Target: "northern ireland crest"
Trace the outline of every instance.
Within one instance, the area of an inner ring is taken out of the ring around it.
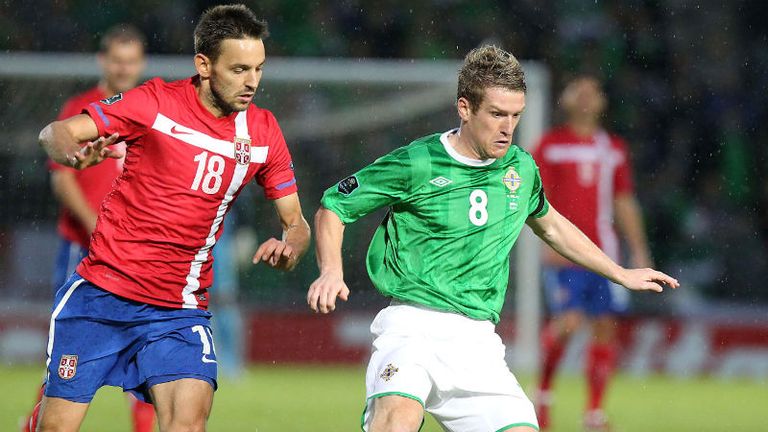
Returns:
[[[58,374],[60,378],[67,380],[71,379],[75,376],[77,368],[78,359],[78,355],[62,355],[60,359],[58,370]]]
[[[514,193],[521,185],[521,178],[520,176],[513,167],[510,167],[508,171],[504,174],[503,181],[504,185],[508,188],[511,193]]]
[[[251,157],[251,140],[247,138],[236,137],[234,140],[235,154],[235,159],[238,164],[246,165],[250,163]]]
[[[385,381],[389,381],[399,370],[399,368],[395,367],[393,364],[389,363],[380,375],[380,379],[381,378]]]

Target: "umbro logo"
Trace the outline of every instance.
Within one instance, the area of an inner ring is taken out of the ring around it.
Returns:
[[[184,131],[177,129],[176,125],[174,125],[171,129],[171,133],[176,134],[192,134],[192,132]]]
[[[449,179],[442,176],[440,176],[430,180],[430,183],[439,187],[443,187],[453,182],[453,181]]]

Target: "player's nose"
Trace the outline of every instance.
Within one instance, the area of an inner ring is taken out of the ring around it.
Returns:
[[[258,72],[254,70],[250,70],[246,75],[244,84],[251,89],[253,89],[257,88],[259,81],[260,76]]]

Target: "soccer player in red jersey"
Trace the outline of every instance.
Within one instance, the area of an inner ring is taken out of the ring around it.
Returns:
[[[544,135],[534,153],[544,184],[558,186],[545,190],[550,202],[614,260],[619,261],[619,241],[614,230],[614,219],[625,239],[630,253],[631,265],[639,268],[652,266],[642,219],[633,190],[632,173],[626,145],[622,139],[605,131],[600,123],[607,101],[598,79],[584,75],[567,84],[561,98],[561,104],[567,116],[567,122]],[[602,409],[602,400],[617,359],[615,315],[626,310],[627,292],[614,287],[608,280],[572,265],[549,248],[545,252],[545,292],[552,317],[542,334],[543,360],[537,407],[540,426],[548,426],[552,382],[567,343],[576,330],[587,320],[591,326],[591,337],[586,356],[586,372],[588,396],[584,425],[587,430],[608,430],[608,424]]]
[[[207,308],[212,266],[211,251],[221,233],[223,220],[232,202],[248,182],[255,179],[274,203],[283,228],[282,239],[270,238],[259,246],[252,261],[262,261],[277,269],[292,270],[308,247],[310,231],[301,211],[291,157],[273,113],[251,104],[264,68],[266,24],[243,5],[228,5],[211,8],[202,15],[194,32],[196,76],[168,83],[156,78],[136,88],[88,106],[82,114],[49,125],[41,131],[40,142],[54,161],[81,169],[124,154],[107,147],[121,139],[127,146],[123,171],[102,205],[88,255],[57,294],[51,319],[48,347],[48,377],[38,430],[77,431],[95,391],[104,384],[117,386],[153,403],[161,431],[204,431],[216,384],[217,363]]]
[[[52,189],[61,206],[59,214],[58,229],[61,241],[54,271],[53,283],[54,291],[61,287],[78,264],[87,254],[91,234],[95,228],[98,210],[103,199],[111,190],[113,182],[122,170],[123,159],[109,159],[87,170],[79,170],[49,161]],[[101,39],[97,59],[102,71],[102,77],[96,86],[66,100],[57,120],[63,120],[77,114],[90,103],[107,98],[135,87],[143,72],[145,65],[144,49],[145,39],[139,30],[130,25],[120,24],[108,29]],[[131,397],[131,411],[134,432],[151,432],[154,420],[154,412],[151,405]],[[22,427],[22,432],[34,431],[40,400]],[[44,390],[42,387],[39,395],[40,399]]]

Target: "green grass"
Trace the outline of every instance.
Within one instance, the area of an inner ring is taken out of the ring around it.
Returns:
[[[364,367],[316,367],[258,366],[250,369],[242,378],[235,381],[222,380],[216,395],[208,430],[214,432],[289,432],[296,431],[333,432],[358,430],[364,390]],[[619,376],[613,383],[607,402],[607,410],[617,432],[652,431],[691,431],[700,432],[729,430],[744,432],[768,431],[768,384],[745,381],[725,381],[709,379],[678,380],[664,377],[638,378]],[[0,431],[15,431],[17,421],[31,406],[40,377],[40,368],[22,367],[0,367]],[[577,376],[563,376],[557,381],[551,432],[579,431],[585,390],[583,380]],[[129,432],[126,400],[116,388],[103,388],[96,397],[81,431]],[[429,417],[422,432],[437,432],[441,430]],[[525,388],[530,388],[530,380],[522,379]]]

